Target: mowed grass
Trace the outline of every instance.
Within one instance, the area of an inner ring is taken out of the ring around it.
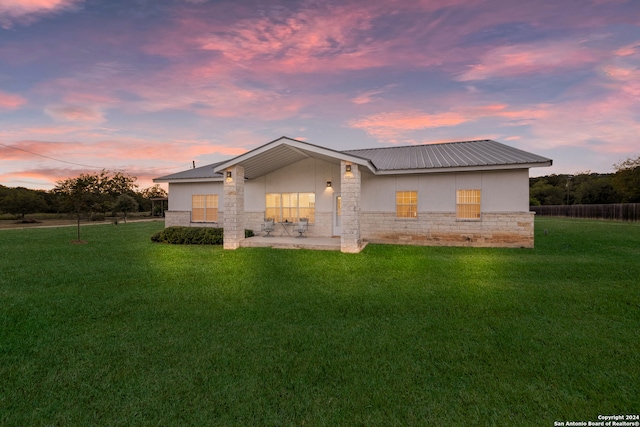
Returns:
[[[225,251],[217,247],[154,245],[148,237],[163,226],[160,222],[84,227],[82,236],[89,244],[74,246],[75,228],[0,230],[0,425],[317,425],[321,426],[356,425],[553,425],[553,421],[597,420],[599,414],[631,414],[640,411],[640,224],[537,218],[535,249],[446,248],[370,245],[358,255],[319,251],[256,249]]]

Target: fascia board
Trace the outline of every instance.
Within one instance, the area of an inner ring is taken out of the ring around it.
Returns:
[[[216,178],[187,178],[179,179],[181,178],[167,179],[157,178],[153,179],[153,182],[162,183],[187,183],[210,182],[223,182],[223,178],[218,177]]]

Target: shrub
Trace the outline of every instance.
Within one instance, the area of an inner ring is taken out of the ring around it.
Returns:
[[[181,244],[208,245],[223,245],[223,228],[199,227],[192,227],[172,226],[164,229],[151,236],[151,240],[158,243]],[[245,230],[245,238],[254,236],[253,230]]]

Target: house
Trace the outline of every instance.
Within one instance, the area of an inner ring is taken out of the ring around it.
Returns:
[[[236,249],[242,244],[245,228],[259,233],[266,217],[287,224],[297,222],[299,218],[309,218],[308,236],[339,237],[342,252],[358,253],[365,242],[434,245],[501,247],[534,247],[534,213],[529,211],[529,168],[551,166],[552,160],[490,140],[484,140],[338,151],[286,137],[282,137],[232,159],[154,179],[157,183],[166,182],[169,186],[169,200],[165,226],[212,226],[224,228],[224,249]]]

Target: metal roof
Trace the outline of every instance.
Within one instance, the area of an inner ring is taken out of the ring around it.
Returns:
[[[220,162],[212,164],[190,169],[176,173],[153,179],[154,181],[163,182],[173,180],[189,181],[191,180],[195,181],[208,180],[223,180],[223,174],[214,172],[214,168],[224,162]]]
[[[219,180],[223,179],[221,171],[230,166],[240,164],[245,168],[245,178],[253,179],[309,157],[317,158],[333,163],[338,163],[343,160],[362,165],[373,174],[391,174],[422,173],[461,170],[483,170],[550,166],[553,160],[490,140],[483,140],[430,144],[379,148],[337,151],[285,137],[281,137],[262,146],[229,160],[153,179],[157,182],[182,181],[181,182]]]
[[[369,159],[379,171],[393,171],[431,169],[490,166],[510,166],[536,164],[543,166],[551,163],[550,159],[508,146],[492,140],[470,141],[380,148],[349,150],[345,152]]]

